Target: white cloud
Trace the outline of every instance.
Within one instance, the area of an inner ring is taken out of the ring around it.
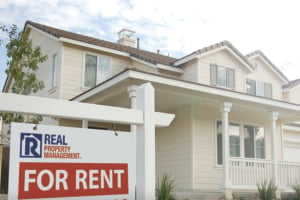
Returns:
[[[170,53],[174,56],[182,56],[204,47],[227,39],[244,54],[260,49],[270,58],[272,62],[281,68],[290,79],[300,77],[300,60],[297,48],[300,44],[300,32],[298,25],[300,16],[297,0],[243,0],[187,0],[183,1],[159,0],[144,1],[140,0],[61,0],[41,1],[7,0],[0,0],[0,24],[17,24],[21,29],[27,19],[37,22],[101,38],[105,40],[116,41],[118,31],[125,27],[136,31],[141,40],[141,48],[153,51],[160,49],[163,54]]]

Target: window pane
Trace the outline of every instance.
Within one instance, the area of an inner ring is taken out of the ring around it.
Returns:
[[[256,84],[255,80],[247,79],[247,83],[249,88],[247,88],[247,93],[252,95],[256,95]]]
[[[230,124],[229,127],[230,144],[230,156],[236,157],[240,157],[240,128],[238,124]]]
[[[230,124],[229,126],[229,130],[230,152],[230,156],[237,157],[241,156],[240,155],[240,129],[239,124]],[[217,121],[217,162],[220,166],[222,163],[222,155],[223,157],[222,150],[222,123],[221,121]]]
[[[84,86],[88,87],[92,87],[96,85],[96,81],[97,67],[97,56],[87,55],[86,54],[85,63],[85,75]]]
[[[264,92],[264,88],[265,86],[264,82],[258,81],[256,81],[256,94],[257,96],[261,96],[264,97],[265,96]]]
[[[217,122],[217,164],[222,165],[222,122],[218,121]]]
[[[250,158],[254,158],[254,128],[253,126],[245,125],[244,128],[244,149],[245,157]]]
[[[220,86],[227,87],[227,77],[226,68],[221,66],[218,66],[217,69],[217,84]]]
[[[57,54],[54,54],[52,57],[52,79],[51,83],[52,87],[55,87],[56,85],[56,72],[57,58]]]
[[[106,57],[102,56],[99,56],[98,58],[98,62],[97,79],[97,84],[102,82],[108,79],[110,75],[110,59]]]
[[[264,83],[265,97],[272,98],[272,85],[268,83]]]
[[[217,66],[212,64],[210,66],[210,79],[211,85],[216,86],[217,84],[217,79],[216,81],[217,77]]]
[[[233,89],[234,89],[235,85],[235,71],[233,69],[227,68],[228,80],[228,85],[227,83],[228,88]]]
[[[260,127],[255,127],[255,138],[256,154],[256,158],[260,158],[264,159],[265,157],[265,143],[264,128]]]

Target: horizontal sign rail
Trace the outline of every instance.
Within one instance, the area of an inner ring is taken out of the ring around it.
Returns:
[[[125,124],[144,124],[143,111],[140,110],[108,106],[93,104],[63,100],[52,99],[39,97],[19,95],[15,94],[7,93],[0,93],[0,112],[10,112],[24,114],[40,115],[54,117],[69,119],[85,120],[99,122],[107,122]],[[170,114],[155,112],[155,123],[157,127],[164,127],[169,125],[176,115]]]

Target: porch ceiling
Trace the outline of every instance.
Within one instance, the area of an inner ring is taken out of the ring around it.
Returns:
[[[251,115],[257,119],[268,121],[268,111],[275,111],[280,113],[279,120],[283,123],[287,123],[296,121],[300,121],[300,105],[292,104],[260,97],[256,97],[244,94],[197,84],[182,81],[145,73],[133,71],[142,75],[137,78],[130,75],[131,70],[123,72],[128,74],[126,76],[122,73],[97,87],[97,91],[89,95],[87,92],[85,99],[76,98],[73,100],[99,104],[126,107],[130,107],[130,100],[127,91],[127,87],[131,85],[140,85],[146,82],[151,82],[155,89],[155,97],[156,111],[161,112],[169,112],[171,113],[178,108],[188,105],[196,105],[203,108],[209,108],[217,110],[220,104],[225,101],[232,102],[233,105],[231,113],[235,113],[237,115]],[[119,80],[120,76],[124,76],[124,78]],[[201,90],[204,86],[205,91],[201,91]],[[243,97],[238,99],[236,96]],[[169,82],[172,84],[165,84]]]

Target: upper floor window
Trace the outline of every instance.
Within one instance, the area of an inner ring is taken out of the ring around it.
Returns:
[[[235,73],[234,69],[213,64],[211,64],[210,67],[210,79],[211,85],[216,86],[224,87],[227,88],[234,89],[235,85]]]
[[[52,76],[51,85],[52,87],[56,87],[56,72],[57,68],[56,70],[57,66],[57,54],[55,53],[52,57]]]
[[[111,73],[111,62],[110,58],[105,56],[99,55],[86,54],[85,57],[85,66],[84,85],[86,87],[92,87],[106,80],[110,77]]]
[[[272,85],[268,83],[260,81],[253,80],[251,79],[247,79],[247,86],[248,84],[247,92],[248,94],[252,94],[253,95],[265,97],[272,98]]]

